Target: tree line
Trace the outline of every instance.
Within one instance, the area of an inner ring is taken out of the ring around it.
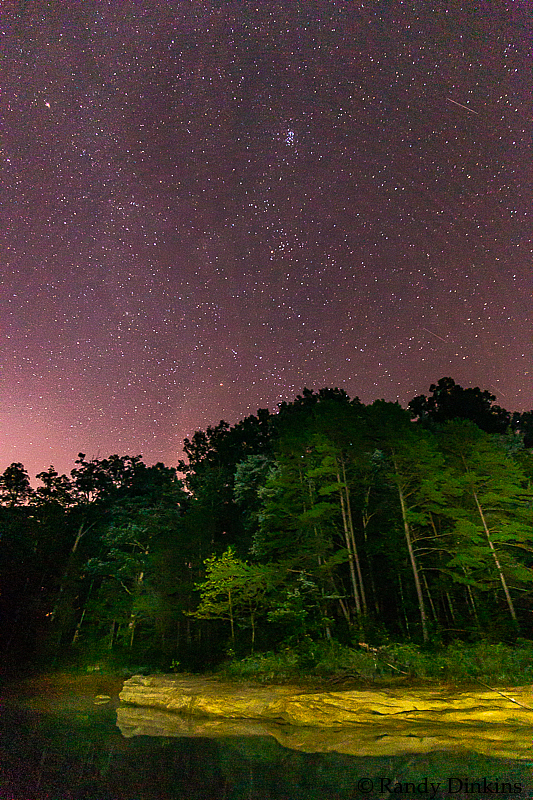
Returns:
[[[5,664],[88,662],[139,663],[161,668],[206,669],[227,657],[302,645],[319,640],[378,645],[396,640],[431,645],[458,640],[512,641],[530,635],[533,606],[533,412],[510,413],[495,404],[490,392],[458,386],[451,378],[443,378],[425,395],[413,399],[406,409],[381,399],[367,406],[338,389],[307,390],[274,413],[263,409],[232,426],[223,421],[184,440],[185,459],[173,468],[160,463],[147,467],[139,455],[88,459],[80,453],[69,478],[51,468],[39,474],[40,486],[34,490],[22,464],[12,463],[0,477],[0,634]]]

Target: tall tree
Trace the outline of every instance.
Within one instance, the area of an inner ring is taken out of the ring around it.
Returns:
[[[40,473],[35,477],[41,481],[42,485],[38,487],[32,496],[31,501],[33,505],[46,506],[55,505],[66,508],[74,504],[73,487],[71,482],[66,475],[59,475],[51,464],[48,470]]]
[[[187,499],[175,470],[160,464],[150,467],[136,462],[134,476],[129,476],[126,489],[119,484],[122,493],[112,495],[114,502],[107,511],[104,525],[100,534],[100,553],[88,559],[86,567],[93,580],[94,586],[83,610],[85,628],[99,629],[103,623],[110,628],[110,646],[120,637],[132,648],[139,624],[145,622],[151,629],[158,628],[163,637],[160,609],[164,592],[160,584],[155,564],[161,565],[161,551],[166,549],[167,557],[173,556],[171,531],[176,535]],[[179,565],[174,562],[174,566],[179,580]],[[81,627],[78,623],[77,636]]]
[[[455,473],[453,488],[455,503],[452,514],[456,522],[456,532],[459,538],[458,553],[450,565],[455,568],[467,565],[477,578],[475,587],[494,587],[494,580],[500,584],[508,611],[514,625],[519,625],[513,593],[525,586],[530,592],[533,582],[531,532],[533,523],[532,492],[527,478],[520,466],[508,453],[498,438],[485,434],[469,422],[447,423],[440,433],[441,446]]]
[[[371,406],[369,420],[376,442],[389,461],[389,477],[397,496],[401,522],[418,605],[423,641],[429,641],[427,602],[433,602],[424,572],[424,563],[434,556],[436,550],[442,549],[442,537],[435,532],[434,515],[443,512],[445,499],[443,494],[444,460],[437,450],[436,443],[432,436],[419,428],[414,427],[409,420],[409,414],[395,404],[378,401]]]
[[[440,423],[456,419],[466,419],[473,422],[484,431],[491,433],[504,433],[511,422],[511,414],[493,402],[497,399],[487,390],[481,391],[478,387],[466,389],[456,384],[452,378],[445,377],[429,387],[432,394],[429,398],[424,395],[417,396],[408,404],[408,408],[415,418],[423,422]]]
[[[31,498],[33,492],[28,474],[23,465],[18,462],[13,462],[0,476],[0,501],[4,504],[12,507],[23,504]]]

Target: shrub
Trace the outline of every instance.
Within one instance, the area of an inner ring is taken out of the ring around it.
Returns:
[[[308,640],[296,648],[287,648],[279,653],[271,652],[254,655],[241,660],[234,660],[224,666],[220,672],[229,679],[247,679],[265,683],[279,683],[312,679],[329,681],[345,678],[369,680],[399,677],[414,679],[428,679],[459,683],[468,683],[479,681],[491,684],[498,683],[512,683],[521,684],[533,682],[533,642],[522,640],[513,646],[500,643],[479,642],[474,644],[452,643],[446,647],[430,650],[411,643],[397,643],[378,648],[365,647],[351,648],[336,642],[315,642]]]

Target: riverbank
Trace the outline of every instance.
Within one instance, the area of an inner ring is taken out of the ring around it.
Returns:
[[[214,678],[190,676],[135,676],[124,683],[116,720],[124,736],[230,736],[271,735],[283,746],[310,752],[333,751],[354,755],[396,755],[400,753],[418,753],[459,748],[498,757],[532,759],[531,730],[533,726],[533,698],[531,687],[510,687],[473,691],[450,691],[442,687],[412,689],[400,688],[317,692],[301,686],[262,686],[222,682]]]
[[[449,722],[508,722],[533,726],[533,699],[531,687],[505,687],[501,689],[483,689],[451,692],[443,688],[409,689],[401,688],[331,691],[315,691],[308,687],[284,685],[262,686],[230,683],[207,677],[187,676],[134,676],[125,682],[119,696],[121,701],[130,705],[151,708],[198,717],[207,716],[234,719],[258,719],[296,725],[306,725],[326,727],[374,723],[377,717],[394,717],[400,715],[405,719],[429,722],[437,718]]]
[[[94,672],[87,673],[59,670],[54,672],[39,673],[17,679],[15,675],[2,686],[1,697],[13,696],[31,698],[43,697],[56,698],[68,695],[91,699],[98,695],[107,695],[118,702],[120,693],[130,685],[130,681],[147,681],[154,685],[159,681],[185,681],[191,684],[224,687],[224,693],[230,686],[235,693],[241,690],[254,692],[271,691],[292,692],[297,687],[302,694],[347,692],[354,691],[362,693],[381,692],[403,693],[426,692],[451,695],[458,693],[474,695],[480,691],[492,692],[494,697],[509,686],[501,682],[489,685],[484,682],[472,680],[465,682],[440,681],[433,678],[420,678],[403,676],[382,678],[371,681],[350,675],[333,679],[301,675],[298,679],[276,680],[271,683],[262,678],[258,680],[240,677],[230,678],[216,673],[139,676],[128,678],[112,672]],[[533,688],[528,684],[514,689],[520,694],[530,693],[529,705],[533,708]]]
[[[440,684],[410,685],[400,680],[366,689],[310,685],[264,685],[242,681],[224,681],[216,676],[180,675],[135,676],[126,680],[116,675],[56,672],[26,678],[5,688],[1,696],[6,705],[14,702],[32,711],[82,720],[114,719],[124,737],[147,736],[224,738],[229,737],[272,736],[285,747],[306,752],[336,752],[361,756],[380,756],[463,749],[493,757],[532,760],[531,731],[533,724],[533,692],[531,686],[457,687]]]
[[[64,672],[53,672],[29,676],[16,680],[14,677],[2,687],[0,694],[0,705],[6,704],[22,706],[33,711],[63,715],[71,713],[78,714],[92,714],[102,710],[117,709],[120,703],[119,696],[124,684],[124,676],[100,674],[76,674]]]

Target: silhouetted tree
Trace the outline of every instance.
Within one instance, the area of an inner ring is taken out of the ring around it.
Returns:
[[[409,402],[408,407],[414,418],[424,423],[441,423],[456,419],[466,419],[470,420],[483,430],[489,433],[505,433],[511,421],[511,414],[494,403],[496,397],[486,390],[482,391],[477,387],[465,389],[454,382],[453,378],[445,377],[430,386],[431,396],[419,395]]]
[[[0,500],[3,504],[11,507],[24,504],[33,494],[28,474],[23,465],[18,462],[13,462],[0,476]]]

